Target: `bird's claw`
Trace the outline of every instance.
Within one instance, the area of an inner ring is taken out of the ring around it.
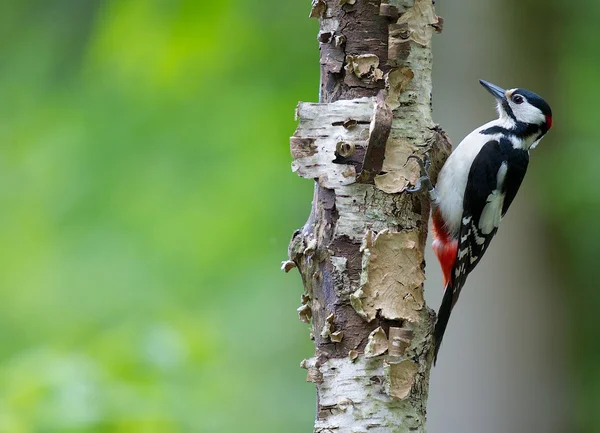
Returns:
[[[421,171],[421,176],[427,176],[428,178],[428,171],[431,165],[431,161],[428,153],[424,153],[424,159],[423,159],[418,156],[414,154],[411,154],[407,159],[407,161],[411,159],[412,159],[416,160],[420,167]]]
[[[418,192],[422,189],[422,179],[424,178],[419,178],[416,183],[414,187],[410,188],[406,188],[405,191],[409,193],[413,193]]]
[[[411,159],[416,160],[420,167],[421,175],[417,180],[415,186],[412,188],[408,188],[405,190],[409,193],[413,193],[418,192],[422,190],[424,185],[430,192],[433,188],[428,172],[431,165],[431,161],[428,154],[426,152],[423,159],[416,155],[411,155],[407,158],[407,162]]]

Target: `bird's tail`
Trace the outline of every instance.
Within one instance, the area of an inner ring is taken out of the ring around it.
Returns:
[[[435,346],[434,355],[434,366],[437,361],[438,354],[453,306],[453,290],[449,283],[445,288],[442,302],[438,312],[434,333]]]

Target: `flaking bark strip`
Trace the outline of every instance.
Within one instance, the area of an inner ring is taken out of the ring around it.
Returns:
[[[438,34],[443,32],[444,24],[444,18],[440,16],[437,16],[437,22],[432,24],[432,26],[436,32]]]
[[[296,266],[295,262],[291,260],[286,260],[288,261],[282,261],[281,268],[281,270],[287,273],[292,269],[296,268]]]
[[[400,100],[400,96],[408,89],[411,82],[414,77],[414,73],[409,67],[399,67],[388,72],[385,77],[385,82],[387,91],[386,102],[391,109],[395,110],[401,105]]]
[[[327,5],[325,1],[323,0],[313,0],[312,3],[312,7],[311,11],[309,15],[310,18],[318,18],[322,17],[325,13],[327,9]]]
[[[341,274],[342,274],[346,271],[347,267],[347,263],[348,261],[346,257],[340,257],[332,256],[331,259],[330,259],[335,269]]]
[[[301,306],[297,310],[299,318],[303,323],[309,324],[312,318],[312,314],[311,301],[310,296],[306,293],[301,294]]]
[[[369,79],[374,82],[383,79],[383,73],[379,68],[379,58],[373,54],[364,54],[355,56],[349,55],[346,58],[346,72],[353,73],[360,79]]]
[[[330,334],[330,338],[332,342],[338,343],[342,342],[343,338],[343,332],[341,331],[335,331]]]
[[[300,365],[300,367],[307,370],[307,375],[306,382],[312,382],[316,384],[320,384],[323,380],[323,376],[320,370],[320,360],[316,357],[311,357],[313,358],[303,360]]]
[[[385,230],[377,234],[367,232],[363,257],[361,280],[361,288],[352,296],[354,308],[358,306],[357,313],[370,322],[378,316],[390,320],[406,320],[417,323],[420,319],[420,312],[425,305],[421,288],[425,278],[423,267],[423,252],[420,246],[420,234],[416,231],[394,232]]]
[[[304,323],[309,324],[312,317],[312,311],[309,305],[301,305],[297,310],[300,321]]]
[[[376,357],[382,355],[388,351],[388,340],[384,330],[380,326],[369,335],[367,344],[365,348],[365,357],[370,358]]]
[[[409,35],[409,39],[424,47],[428,46],[436,26],[439,26],[439,19],[435,13],[434,7],[431,0],[415,0],[414,6],[401,15],[398,21],[398,24],[408,24]]]
[[[386,394],[395,399],[403,400],[407,398],[411,392],[419,369],[418,365],[410,360],[404,360],[397,362],[386,360],[384,363],[385,380],[384,384]]]
[[[358,358],[359,354],[357,350],[353,349],[348,352],[348,357],[351,361],[355,361]]]
[[[395,327],[389,327],[389,353],[390,357],[395,358],[403,356],[411,344],[414,337],[414,332],[410,329]]]
[[[386,93],[382,89],[377,96],[374,111],[373,119],[370,125],[368,142],[361,173],[356,180],[361,183],[372,183],[376,175],[380,173],[383,166],[386,149],[386,144],[390,135],[393,117],[392,109],[388,105],[385,100]]]
[[[331,314],[327,316],[325,323],[323,326],[320,336],[325,339],[330,338],[331,334],[335,332],[334,327],[335,314]]]

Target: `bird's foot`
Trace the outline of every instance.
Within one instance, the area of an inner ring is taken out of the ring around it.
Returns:
[[[428,171],[431,165],[431,161],[428,154],[426,152],[423,159],[416,155],[410,155],[406,161],[413,159],[419,164],[420,170],[420,177],[418,178],[414,187],[405,189],[409,193],[415,193],[420,191],[424,189],[428,191],[431,201],[437,201],[437,194],[435,189],[431,181]]]
[[[428,172],[431,165],[431,162],[428,154],[426,152],[423,159],[416,155],[411,155],[407,158],[407,162],[412,159],[416,160],[420,167],[420,176],[417,180],[416,185],[412,188],[407,188],[406,191],[410,193],[420,192],[425,187],[428,191],[434,188],[433,187]]]

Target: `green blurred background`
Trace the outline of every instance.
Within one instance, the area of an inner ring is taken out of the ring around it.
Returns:
[[[318,80],[318,22],[307,18],[311,1],[102,0],[4,0],[0,8],[0,433],[59,432],[144,432],[259,433],[312,431],[315,393],[298,364],[313,353],[307,327],[297,320],[295,310],[302,290],[299,276],[278,271],[292,232],[307,220],[313,185],[291,174],[288,138],[296,128],[293,113],[298,100],[317,101]],[[552,355],[566,359],[564,378],[574,397],[564,400],[568,431],[600,432],[600,293],[597,275],[600,232],[600,134],[598,130],[600,58],[599,3],[581,0],[576,8],[553,1],[460,0],[456,7],[473,8],[481,21],[468,23],[465,14],[439,1],[438,12],[448,18],[446,33],[437,37],[436,68],[436,117],[457,141],[481,120],[464,118],[444,89],[463,84],[477,102],[483,98],[471,74],[510,86],[527,86],[548,96],[554,108],[556,128],[545,151],[542,143],[527,193],[535,197],[537,213],[528,214],[542,230],[539,248],[550,252],[545,268],[560,269],[555,296],[568,330],[554,343]],[[470,43],[492,27],[505,45],[502,57],[485,46],[470,53]],[[475,106],[470,110],[488,121],[492,113]],[[471,33],[465,41],[454,39],[453,29]]]
[[[318,57],[314,36],[319,23],[306,19],[307,4],[182,1],[17,0],[0,3],[0,298],[0,429],[1,433],[95,431],[140,432],[225,432],[306,431],[312,423],[313,389],[303,383],[305,373],[297,367],[301,359],[311,354],[307,328],[298,323],[294,309],[301,292],[301,279],[279,272],[292,231],[303,223],[313,187],[290,173],[288,138],[295,128],[293,113],[298,99],[314,100],[318,81]],[[297,33],[298,38],[279,38],[286,31]]]

